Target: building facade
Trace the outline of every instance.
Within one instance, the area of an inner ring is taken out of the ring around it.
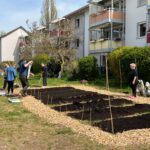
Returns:
[[[80,58],[87,56],[88,56],[89,48],[89,5],[87,5],[63,17],[68,19],[72,20],[71,21],[74,32],[74,42],[72,44],[72,48],[73,46],[76,50],[77,48],[77,57]]]
[[[62,18],[61,19],[57,19],[51,22],[50,27],[50,37],[53,38],[60,36],[65,32],[62,31],[58,31],[62,23],[63,25],[63,20],[70,20],[72,31],[73,29],[73,39],[71,43],[69,43],[70,47],[77,50],[77,58],[81,58],[85,56],[88,56],[89,52],[89,5],[87,5],[79,9],[68,14]]]
[[[147,23],[148,11],[147,7],[148,5],[147,0],[126,0],[126,24],[125,41],[125,45],[130,46],[137,46],[141,47],[142,46],[146,46],[147,44]]]
[[[99,67],[103,68],[105,65],[105,56],[110,52],[118,47],[123,46],[125,42],[125,5],[124,0],[117,0],[112,3],[112,1],[110,0],[95,0],[91,1],[90,2],[90,24],[89,28],[90,34],[90,46],[89,55],[92,55],[96,57],[98,62]]]
[[[89,53],[90,55],[94,55],[97,59],[98,61],[98,65],[101,67],[105,66],[105,56],[110,52],[118,47],[123,46],[136,46],[140,47],[149,45],[150,41],[150,0],[91,0],[89,1],[90,9],[90,27],[89,25],[90,33],[90,48]]]
[[[0,59],[1,63],[3,61],[13,61],[18,62],[19,60],[19,55],[20,47],[23,45],[24,39],[27,35],[28,37],[28,33],[23,27],[19,27],[15,29],[0,37]]]

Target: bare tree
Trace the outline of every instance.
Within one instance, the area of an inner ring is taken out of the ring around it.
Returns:
[[[41,25],[46,26],[47,30],[49,29],[49,25],[51,21],[55,20],[57,17],[57,10],[55,2],[55,0],[43,0],[43,5],[41,13]]]
[[[46,33],[45,28],[41,29],[39,29],[36,22],[34,22],[30,23],[29,20],[26,20],[27,27],[29,28],[30,32],[28,33],[28,37],[20,39],[20,58],[24,58],[29,59],[33,58],[36,55],[42,53],[48,53],[49,50],[51,46],[49,45],[51,45],[49,40],[47,32]]]
[[[74,38],[74,31],[72,27],[71,21],[67,19],[63,19],[59,21],[58,20],[55,24],[56,28],[55,32],[56,32],[55,36],[50,37],[51,41],[51,44],[53,48],[52,53],[53,51],[52,56],[56,58],[56,60],[60,62],[61,66],[61,69],[59,73],[59,77],[60,79],[62,75],[66,69],[70,64],[74,59],[75,61],[76,55],[76,51],[75,49],[71,47],[71,43],[73,42]]]
[[[33,57],[39,54],[44,53],[48,54],[51,57],[55,59],[55,61],[56,61],[61,64],[61,69],[59,73],[59,77],[60,79],[67,67],[75,60],[76,56],[76,51],[71,46],[72,41],[73,43],[74,37],[74,33],[71,25],[71,21],[66,19],[62,19],[64,20],[58,21],[55,24],[55,28],[54,32],[55,32],[54,36],[52,36],[50,31],[50,34],[47,34],[47,30],[37,30],[37,28],[30,27],[32,30],[28,38],[29,42],[26,43],[29,43],[25,45],[24,50],[22,54],[26,56],[28,56],[25,54],[30,54],[30,58],[31,56]]]

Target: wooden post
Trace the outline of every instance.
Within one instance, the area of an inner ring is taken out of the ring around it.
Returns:
[[[119,68],[120,80],[120,87],[122,91],[122,76],[121,65],[121,61],[119,59]]]
[[[85,107],[84,108],[84,103],[83,105],[83,109],[82,113],[81,120],[83,120]]]
[[[90,108],[90,125],[92,122],[92,108]]]
[[[112,114],[111,101],[110,95],[109,82],[108,68],[108,64],[107,55],[106,56],[106,83],[108,92],[109,106],[110,113],[111,125],[112,132],[114,135],[114,129],[113,118]]]

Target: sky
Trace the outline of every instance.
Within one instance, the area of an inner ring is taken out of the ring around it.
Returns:
[[[31,23],[35,21],[39,22],[41,14],[42,2],[44,0],[0,0],[0,31],[8,32],[20,26],[22,26],[26,28],[27,30],[26,20],[28,19],[30,24]],[[87,4],[87,0],[56,0],[56,4],[58,11],[58,16],[61,17],[83,6]]]

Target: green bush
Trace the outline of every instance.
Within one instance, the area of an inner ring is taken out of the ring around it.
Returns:
[[[61,67],[60,63],[55,60],[54,58],[50,58],[47,63],[48,70],[50,78],[51,77],[58,77],[59,72]]]
[[[91,80],[97,77],[98,77],[98,72],[97,59],[93,56],[86,56],[88,57],[81,58],[79,61],[79,78],[82,79]]]
[[[39,54],[34,57],[34,62],[32,68],[33,73],[40,73],[41,71],[41,63],[43,63],[47,64],[49,59],[49,56],[46,54]]]
[[[127,81],[129,71],[130,71],[129,65],[131,64],[129,63],[136,63],[137,65],[138,72],[139,76],[139,78],[144,80],[145,81],[150,81],[150,74],[149,76],[150,70],[150,47],[122,47],[115,50],[108,56],[109,66],[111,71],[116,78],[119,78],[120,76],[120,69],[121,71],[123,80],[126,81]]]
[[[72,61],[71,63],[67,64],[67,66],[65,72],[65,77],[69,80],[73,80],[78,79],[79,75],[79,61],[77,60]]]

